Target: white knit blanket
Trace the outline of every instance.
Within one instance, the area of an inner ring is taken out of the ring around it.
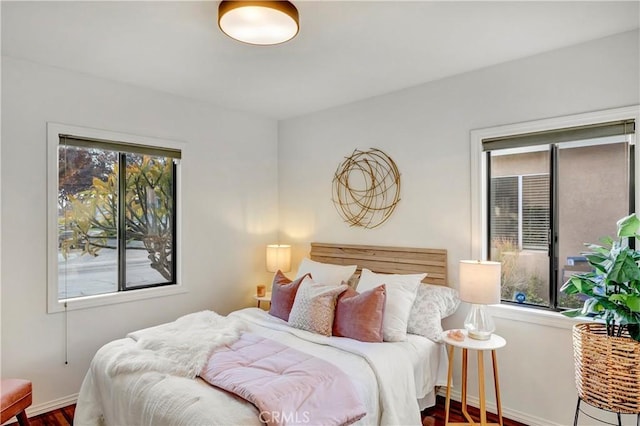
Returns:
[[[173,322],[137,331],[126,335],[136,341],[135,345],[124,350],[112,359],[107,371],[108,375],[113,377],[119,374],[138,373],[149,371],[190,378],[198,376],[215,348],[235,342],[246,327],[237,319],[222,316],[212,311],[202,311],[183,316]]]

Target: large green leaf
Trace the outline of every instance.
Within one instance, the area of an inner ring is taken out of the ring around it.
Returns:
[[[636,236],[640,227],[640,220],[634,213],[621,219],[617,222],[618,231],[617,233],[618,237],[623,238],[628,237],[632,237]]]
[[[590,265],[600,272],[605,273],[609,267],[611,263],[608,257],[608,255],[604,255],[596,253],[591,253],[586,255],[586,257]]]
[[[625,282],[640,279],[640,270],[632,255],[630,255],[630,249],[622,249],[615,258],[613,265],[607,276],[610,281],[617,282]]]
[[[586,300],[581,311],[582,315],[597,314],[605,311],[604,307],[600,300],[599,301],[597,297],[593,297]]]
[[[569,295],[574,294],[581,294],[592,295],[592,290],[597,284],[591,280],[592,276],[595,277],[595,274],[591,273],[586,274],[574,275],[569,278],[569,279],[561,288],[561,292]]]
[[[626,301],[628,297],[628,295],[624,294],[614,294],[610,296],[609,295],[609,300],[613,302],[617,302],[615,301],[621,302],[626,305]]]
[[[608,250],[606,254],[596,253],[590,253],[585,256],[590,264],[593,266],[600,265],[604,264],[609,258],[609,253]]]
[[[586,254],[598,254],[602,255],[606,257],[609,255],[610,249],[611,248],[600,246],[602,245],[591,244],[587,244],[588,249],[592,251],[591,252]],[[612,241],[610,245],[608,246],[613,246],[613,240],[610,240]]]
[[[572,282],[572,278],[566,281],[562,286],[560,290],[561,292],[566,294],[569,295],[578,294],[579,292],[574,282]]]
[[[633,312],[640,313],[640,296],[636,295],[627,295],[625,302],[626,306]]]
[[[582,315],[582,308],[577,308],[579,309],[574,309],[562,311],[561,313],[566,316],[569,317],[577,317]]]
[[[605,245],[607,246],[611,246],[614,242],[614,241],[611,237],[607,236],[605,237],[600,238],[600,242]]]

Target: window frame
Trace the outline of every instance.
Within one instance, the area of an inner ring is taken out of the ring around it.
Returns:
[[[58,300],[58,228],[57,224],[58,184],[58,158],[59,134],[70,134],[84,138],[116,141],[135,146],[149,146],[181,150],[183,159],[185,144],[181,142],[76,126],[51,122],[47,122],[47,313],[54,313],[70,310],[82,309],[137,300],[179,294],[188,292],[182,281],[182,248],[181,239],[182,195],[181,160],[175,162],[175,212],[177,220],[175,222],[175,248],[177,255],[175,259],[175,283],[116,292]]]
[[[595,124],[617,120],[632,119],[636,121],[636,128],[640,123],[640,105],[631,106],[539,120],[487,128],[470,130],[470,163],[471,197],[471,250],[472,258],[485,260],[489,257],[486,243],[488,236],[488,178],[488,163],[486,154],[483,150],[482,141],[486,139],[511,136]],[[500,317],[530,322],[535,322],[539,315],[520,315],[523,309],[529,312],[543,312],[562,317],[558,312],[552,312],[550,308],[506,303],[502,303],[491,309],[492,314]],[[635,191],[635,209],[637,213],[640,199],[640,185],[638,181],[638,174],[634,175]],[[573,323],[576,321],[566,322],[560,318],[557,322],[554,318],[549,323],[553,325]],[[640,149],[634,149],[634,163],[639,165]],[[635,134],[629,135],[631,142],[638,143],[638,129]],[[548,320],[548,314],[544,319]]]

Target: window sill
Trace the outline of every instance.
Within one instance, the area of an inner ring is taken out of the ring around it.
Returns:
[[[487,306],[490,314],[495,318],[499,318],[552,327],[566,329],[571,329],[574,324],[585,322],[594,322],[592,318],[583,317],[571,318],[565,316],[558,312],[549,311],[521,306],[504,304]]]
[[[65,312],[65,301],[67,305],[66,310],[76,310],[114,304],[124,303],[139,300],[187,293],[187,289],[183,285],[177,284],[165,286],[120,292],[89,296],[50,302],[48,308],[48,313]]]

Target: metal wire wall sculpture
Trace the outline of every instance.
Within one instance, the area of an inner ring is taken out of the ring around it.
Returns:
[[[332,200],[338,212],[350,226],[357,226],[371,229],[382,225],[391,215],[400,199],[400,174],[395,163],[390,157],[380,150],[372,148],[367,151],[361,151],[357,149],[338,166],[333,179],[333,191]]]

